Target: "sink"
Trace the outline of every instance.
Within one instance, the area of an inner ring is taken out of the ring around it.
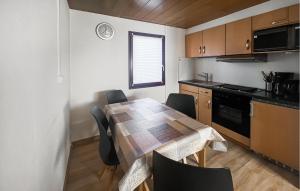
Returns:
[[[208,87],[216,86],[221,85],[223,84],[221,83],[209,81],[198,80],[194,79],[195,80],[191,80],[185,81],[196,85],[198,85]]]

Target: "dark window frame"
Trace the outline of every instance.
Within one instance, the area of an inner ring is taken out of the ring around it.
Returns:
[[[128,65],[129,79],[129,89],[134,89],[143,88],[160,86],[164,86],[165,84],[165,36],[163,35],[152,34],[137,32],[130,31],[128,32],[129,48],[129,56],[128,54],[129,61]],[[133,35],[144,36],[148,37],[161,38],[162,40],[162,81],[160,82],[153,82],[147,83],[133,84]]]

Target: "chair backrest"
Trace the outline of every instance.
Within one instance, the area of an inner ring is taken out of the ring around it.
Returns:
[[[190,117],[196,119],[196,114],[194,98],[193,96],[185,94],[172,93],[168,96],[167,100],[166,105],[189,116]]]
[[[125,95],[122,90],[113,90],[109,91],[106,93],[108,104],[110,104],[124,102],[128,101],[126,96]]]
[[[108,122],[104,113],[98,106],[94,106],[91,110],[90,112],[95,119],[96,120],[100,136],[99,149],[99,153],[102,160],[105,164],[110,165],[115,165],[119,164],[119,162],[117,158],[115,150],[111,137],[107,136]]]
[[[162,155],[155,151],[153,151],[153,173],[154,191],[167,191],[171,190],[178,191],[233,191],[233,186],[231,174],[229,169],[219,168],[204,168],[192,166],[174,161]]]

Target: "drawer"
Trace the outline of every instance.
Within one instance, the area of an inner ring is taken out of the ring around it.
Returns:
[[[199,86],[199,94],[204,95],[211,97],[212,95],[212,90],[204,88],[200,88]]]
[[[190,85],[184,84],[180,84],[180,90],[183,90],[195,93],[198,93],[198,87]]]

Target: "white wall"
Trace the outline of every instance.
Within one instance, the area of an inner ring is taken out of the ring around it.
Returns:
[[[170,92],[178,92],[177,74],[177,70],[180,57],[184,57],[184,40],[185,30],[171,27],[119,18],[92,13],[70,10],[71,26],[71,85],[71,122],[72,140],[76,140],[96,135],[98,131],[94,121],[89,114],[89,110],[92,105],[98,103],[105,104],[100,101],[103,96],[102,91],[112,89],[122,89],[126,95],[133,98],[140,97],[151,97],[159,101],[163,102],[166,96]],[[132,90],[128,90],[128,31],[135,31],[149,33],[160,34],[166,36],[166,86],[147,88]],[[109,22],[116,29],[114,39],[106,41],[100,39],[96,36],[95,29],[96,25],[101,22]]]
[[[196,59],[194,67],[195,74],[194,78],[202,79],[196,75],[202,72],[207,72],[213,74],[213,81],[234,84],[247,86],[260,88],[264,88],[265,86],[261,72],[262,71],[268,72],[272,71],[274,72],[278,71],[283,72],[294,72],[299,74],[299,53],[276,53],[268,55],[268,62],[252,63],[236,63],[216,62],[216,58],[210,58]]]
[[[69,121],[69,19],[68,6],[66,0],[61,0],[61,43],[60,48],[62,68],[64,79],[63,83],[57,84],[57,66],[58,62],[57,55],[57,5],[55,0],[30,0],[26,1],[8,0],[1,0],[0,5],[0,20],[1,24],[0,37],[0,106],[0,190],[11,191],[44,191],[62,190],[66,168],[66,164],[70,146],[68,125]]]
[[[232,63],[216,62],[216,58],[202,58],[190,59],[194,64],[194,78],[198,78],[197,74],[204,72],[212,73],[214,81],[229,83],[247,86],[251,86],[260,88],[264,88],[264,82],[260,71],[264,71],[268,72],[271,71],[294,72],[299,74],[299,53],[291,53],[287,54],[283,53],[276,53],[274,54],[269,54],[268,63]],[[298,0],[272,0],[234,13],[221,18],[189,28],[186,32],[187,34],[207,29],[216,26],[228,23],[234,21],[249,17],[266,12],[298,3]]]

